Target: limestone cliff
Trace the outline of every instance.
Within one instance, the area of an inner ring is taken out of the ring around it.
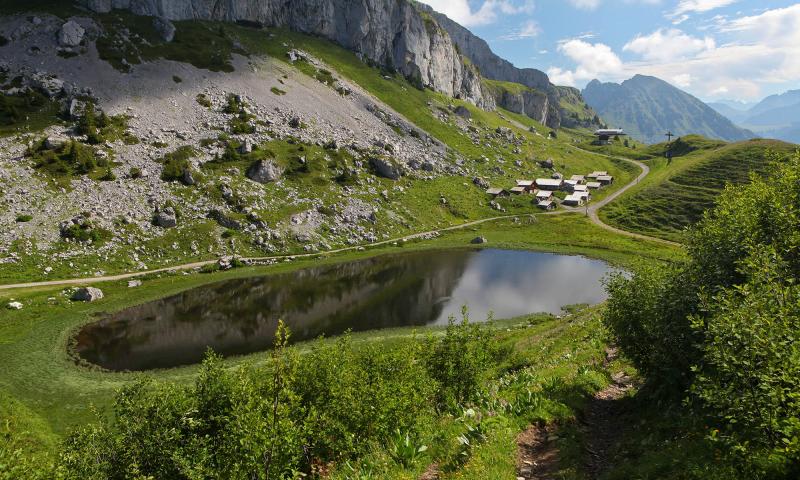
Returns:
[[[299,32],[321,36],[360,54],[370,63],[393,68],[417,84],[457,98],[466,100],[484,109],[493,109],[497,105],[519,113],[523,113],[553,128],[561,126],[557,95],[546,74],[534,69],[519,69],[491,52],[487,43],[445,16],[411,0],[80,0],[89,9],[99,12],[106,12],[112,9],[125,9],[139,15],[158,16],[173,20],[191,20],[244,21],[275,27],[286,27]],[[498,95],[486,89],[481,77],[518,83],[530,88],[521,94]]]

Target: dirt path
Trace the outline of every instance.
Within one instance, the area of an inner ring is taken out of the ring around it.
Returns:
[[[604,389],[596,393],[588,403],[581,422],[581,428],[585,442],[584,446],[586,453],[584,466],[588,480],[596,480],[610,466],[610,455],[626,426],[619,421],[620,413],[620,401],[634,386],[634,380],[623,372],[612,374],[612,383]],[[517,480],[556,480],[559,469],[559,451],[557,445],[557,427],[553,424],[546,426],[533,425],[519,435],[516,441],[517,445],[516,476]],[[609,348],[606,352],[605,367],[618,357],[617,348]]]
[[[613,448],[618,442],[625,426],[619,419],[621,413],[619,400],[626,396],[634,385],[633,379],[622,372],[612,374],[612,383],[600,392],[596,393],[589,403],[582,422],[582,429],[586,439],[585,448],[586,452],[585,463],[585,469],[590,480],[596,480],[609,467],[610,455]],[[606,366],[618,357],[618,352],[616,348],[609,348],[606,352]]]
[[[516,440],[517,446],[516,475],[517,480],[555,480],[559,463],[559,452],[556,443],[556,429],[555,425],[541,426],[536,425],[530,427],[519,435]]]

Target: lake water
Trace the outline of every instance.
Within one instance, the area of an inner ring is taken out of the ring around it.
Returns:
[[[360,331],[395,327],[446,324],[450,315],[460,316],[461,306],[468,305],[471,321],[484,321],[491,311],[497,320],[537,312],[559,313],[563,305],[582,303],[594,304],[604,301],[606,296],[600,280],[612,270],[606,263],[581,257],[530,252],[486,249],[433,251],[383,256],[346,263],[304,269],[290,273],[225,281],[200,287],[112,314],[84,327],[77,335],[76,353],[83,359],[110,370],[141,370],[172,367],[200,362],[209,347],[223,356],[244,354],[270,349],[279,318],[291,328],[293,341],[340,334],[347,330]]]

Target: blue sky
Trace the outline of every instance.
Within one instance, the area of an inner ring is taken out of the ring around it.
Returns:
[[[728,99],[752,102],[771,94],[800,88],[800,3],[779,0],[420,0],[460,22],[488,42],[496,53],[521,67],[533,67],[547,72],[554,83],[582,88],[594,77],[604,81],[621,81],[639,73],[657,76],[707,101]]]

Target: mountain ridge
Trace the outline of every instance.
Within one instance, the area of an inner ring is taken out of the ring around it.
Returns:
[[[246,0],[80,0],[83,6],[96,13],[106,13],[114,9],[127,10],[137,15],[160,17],[170,20],[209,20],[233,22],[246,22],[273,27],[286,27],[296,32],[321,36],[363,56],[369,63],[398,71],[416,84],[456,98],[464,99],[485,110],[493,110],[499,106],[515,113],[522,113],[552,128],[560,128],[562,121],[562,110],[556,89],[544,72],[533,69],[520,69],[493,53],[487,43],[462,26],[427,6],[411,0],[366,0],[356,6],[342,0],[301,0],[290,2],[271,0],[256,3]],[[499,92],[485,87],[482,78],[519,83],[531,89],[518,92]],[[571,114],[567,127],[576,124]],[[591,119],[595,113],[587,111],[584,116]]]
[[[584,99],[593,108],[612,126],[624,128],[633,138],[649,143],[656,143],[662,140],[665,133],[670,131],[676,135],[698,134],[713,138],[731,141],[743,140],[756,136],[752,132],[739,128],[730,120],[695,97],[658,78],[644,75],[636,75],[620,84],[612,83],[602,83],[597,80],[591,81],[582,92]]]

